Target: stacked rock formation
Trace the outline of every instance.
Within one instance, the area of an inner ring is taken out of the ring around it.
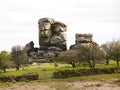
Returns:
[[[97,46],[98,44],[92,40],[93,35],[91,34],[81,34],[77,33],[76,36],[76,43],[75,44],[70,46],[70,49],[73,50],[78,50],[81,46],[86,47],[88,47],[92,44]]]
[[[67,29],[67,27],[64,23],[60,22],[54,21],[54,19],[50,18],[43,18],[38,21],[39,29],[39,38],[40,52],[41,50],[46,51],[63,51],[67,50],[66,38],[66,34],[64,33]]]

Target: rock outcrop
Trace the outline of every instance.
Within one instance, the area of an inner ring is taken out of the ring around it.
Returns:
[[[25,45],[24,51],[26,52],[28,57],[29,57],[30,60],[29,61],[33,60],[33,59],[39,62],[41,61],[42,62],[46,62],[54,60],[55,59],[53,58],[58,56],[60,52],[68,50],[67,49],[67,43],[66,45],[67,38],[65,32],[67,31],[67,27],[64,23],[57,21],[53,20],[55,19],[49,18],[41,18],[41,20],[40,18],[38,22],[39,28],[39,46],[41,47],[37,48],[34,48],[34,44],[33,41],[32,41]],[[92,45],[98,46],[98,44],[92,40],[93,35],[91,34],[78,34],[80,33],[76,34],[76,38],[75,43],[74,45],[71,45],[70,50],[76,50],[80,49],[81,46],[86,47],[88,47]]]
[[[81,46],[85,47],[89,47],[90,45],[94,45],[98,46],[98,44],[92,40],[93,35],[91,34],[81,34],[77,33],[76,36],[76,40],[75,41],[76,43],[75,44],[70,46],[70,50],[76,50],[80,49]]]
[[[66,42],[67,38],[66,40],[66,34],[64,33],[67,29],[67,27],[64,23],[56,21],[53,20],[55,19],[49,18],[43,18],[38,21],[39,29],[39,40],[40,50],[47,51],[52,51],[50,50],[55,51],[63,51],[67,50],[67,46]]]
[[[30,54],[34,52],[38,52],[38,48],[34,48],[34,43],[35,42],[31,41],[30,42],[26,44],[24,48],[24,52],[27,53],[27,57],[28,56],[32,55]]]

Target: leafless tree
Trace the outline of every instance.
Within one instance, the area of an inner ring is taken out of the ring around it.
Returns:
[[[19,70],[19,67],[26,62],[26,57],[22,47],[19,45],[15,45],[17,46],[13,46],[11,50],[11,54],[12,60],[15,64],[16,66],[16,70]]]

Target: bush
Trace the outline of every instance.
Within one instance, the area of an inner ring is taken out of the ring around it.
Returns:
[[[13,81],[15,77],[13,76],[2,76],[1,78],[0,76],[0,81],[5,82],[10,81],[11,83],[12,79]]]
[[[20,81],[33,80],[38,80],[39,79],[39,75],[37,74],[22,74],[24,75],[12,76],[4,76],[0,77],[0,81],[5,82],[10,82],[15,80],[16,81]]]
[[[101,74],[109,74],[120,73],[120,68],[108,68],[106,69],[87,69],[73,70],[68,70],[58,71],[53,73],[52,78],[65,78],[69,77],[82,76],[96,75]]]

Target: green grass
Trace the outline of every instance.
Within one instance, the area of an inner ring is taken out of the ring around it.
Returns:
[[[116,67],[116,62],[112,60],[109,62],[109,65],[102,64],[98,64],[94,67],[97,68],[111,68]]]
[[[82,66],[84,65],[78,66],[76,68],[72,68],[72,66],[68,64],[66,64],[58,63],[58,67],[56,67],[55,68],[54,63],[41,63],[41,65],[31,66],[23,68],[25,69],[21,68],[19,69],[21,70],[16,71],[15,69],[11,69],[7,70],[7,72],[6,73],[0,72],[0,76],[14,76],[30,73],[38,73],[39,74],[39,78],[42,79],[47,78],[48,79],[52,77],[53,72],[60,70],[66,70],[81,69],[89,69],[89,67],[90,66],[86,65]],[[112,61],[111,60],[109,65],[102,64],[98,64],[94,67],[97,68],[109,68],[116,67],[116,62]]]
[[[54,67],[54,63],[42,63],[39,67],[39,65],[34,66],[30,66],[23,69],[24,68],[19,68],[21,69],[17,71],[14,69],[7,70],[7,72],[3,73],[5,72],[1,72],[0,75],[1,76],[15,76],[29,73],[38,73],[40,78],[51,78],[52,77],[52,73],[55,71],[68,69],[72,69],[72,67],[70,65],[66,64],[58,64],[58,67]]]

